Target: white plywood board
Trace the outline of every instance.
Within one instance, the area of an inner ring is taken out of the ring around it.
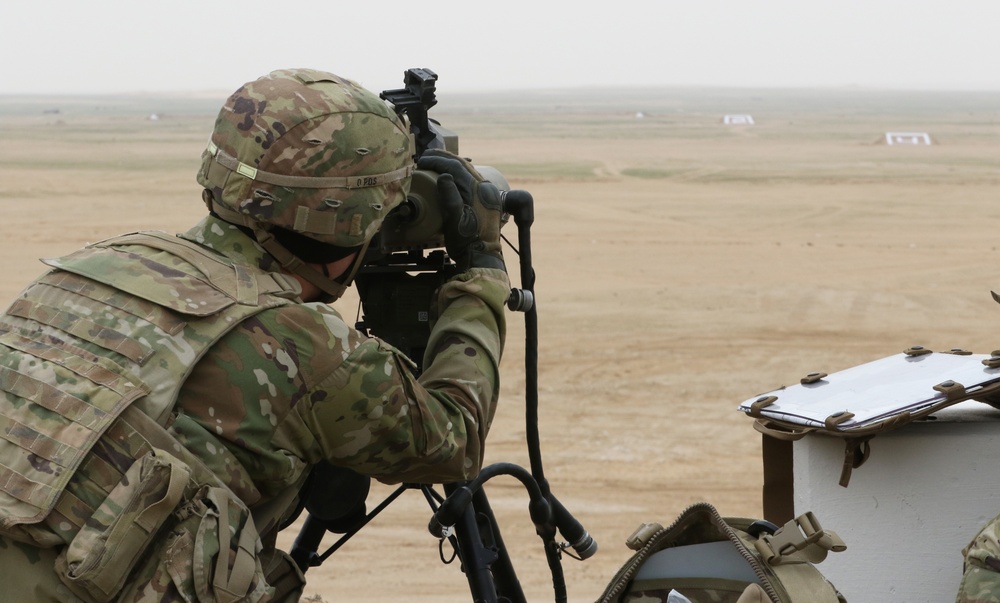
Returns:
[[[962,355],[942,353],[930,353],[915,356],[899,354],[837,372],[811,383],[800,383],[762,394],[741,403],[739,409],[749,415],[753,403],[764,397],[773,396],[777,400],[760,410],[763,416],[810,427],[822,427],[828,417],[841,413],[852,413],[853,417],[838,424],[837,429],[845,432],[870,425],[905,412],[916,412],[946,400],[946,395],[933,388],[949,380],[961,384],[971,393],[1000,379],[1000,368],[989,368],[982,363],[990,356],[980,354]]]

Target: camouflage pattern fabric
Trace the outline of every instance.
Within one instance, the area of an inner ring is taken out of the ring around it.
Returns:
[[[116,237],[47,263],[57,268],[23,291],[0,318],[0,387],[8,402],[0,407],[0,420],[10,435],[0,441],[0,528],[15,538],[49,544],[40,533],[27,538],[23,532],[48,515],[76,470],[125,409],[133,405],[162,425],[169,419],[181,384],[195,363],[220,336],[248,316],[273,306],[290,303],[297,290],[281,278],[226,262],[202,247],[161,234],[151,233]],[[121,478],[130,463],[149,451],[133,438],[118,435],[103,442],[126,443],[137,456],[94,455],[87,464],[92,493],[73,493],[81,504],[71,503],[60,510],[70,525],[78,528]]]
[[[956,600],[957,603],[1000,603],[1000,516],[990,521],[976,536],[963,552],[965,556],[965,567],[963,577]]]
[[[0,536],[0,578],[5,603],[90,603],[74,595],[58,578],[53,570],[59,549],[55,548],[40,548],[22,543]]]
[[[175,513],[178,520],[164,537],[155,542],[151,551],[115,600],[119,603],[142,603],[176,601],[195,601],[207,603],[273,603],[273,589],[265,582],[259,554],[261,546],[246,509],[225,490],[220,488],[203,487]]]
[[[249,507],[262,506],[302,484],[309,466],[323,459],[388,482],[437,482],[467,479],[477,474],[483,462],[483,444],[495,409],[499,387],[498,367],[505,331],[503,305],[510,288],[504,271],[475,268],[459,275],[441,287],[433,306],[432,334],[422,376],[414,378],[409,360],[386,343],[365,337],[347,325],[335,310],[322,304],[278,303],[254,313],[231,328],[179,381],[176,404],[169,409],[170,432]],[[70,542],[87,518],[72,517],[74,510],[96,509],[144,448],[142,438],[120,420],[112,421],[60,495],[53,513],[45,518],[31,538],[44,547]],[[234,226],[209,216],[181,237],[209,249],[237,268],[226,296],[240,300],[250,282],[240,275],[277,273],[273,259]],[[12,584],[10,572],[30,566],[35,571],[32,579],[60,590],[46,550],[0,539],[0,584]],[[117,347],[109,345],[114,331],[92,331],[107,339],[102,345],[84,341],[81,352],[97,367],[122,362],[122,353],[140,359],[151,341],[120,341]],[[184,330],[168,323],[179,316],[180,307],[163,312],[161,306],[130,298],[121,291],[105,291],[103,298],[154,320],[161,332]],[[121,250],[135,256],[135,269],[145,264],[142,258],[157,257],[161,266],[164,251],[135,245]],[[16,367],[24,352],[6,346],[0,349],[0,363]],[[65,307],[56,287],[51,288],[50,307]],[[166,339],[178,355],[185,349],[173,338]],[[0,402],[3,412],[10,411],[10,392]],[[153,382],[148,387],[154,393],[165,385]],[[0,459],[5,466],[25,459]],[[42,338],[55,336],[48,326]],[[55,594],[51,600],[71,600]]]
[[[382,99],[351,81],[329,73],[306,69],[280,70],[245,85],[231,95],[220,112],[198,176],[198,182],[213,193],[215,208],[227,221],[252,226],[254,222],[274,225],[305,234],[315,240],[343,247],[356,247],[372,238],[387,213],[404,200],[413,169],[413,143],[408,129]]]
[[[179,417],[172,430],[243,498],[269,498],[299,482],[305,467],[323,459],[387,482],[444,482],[468,479],[477,474],[483,462],[483,445],[499,394],[499,363],[505,330],[504,303],[509,292],[508,276],[500,270],[471,270],[456,277],[441,287],[432,308],[432,326],[425,368],[419,379],[413,376],[409,359],[386,343],[357,333],[332,307],[320,303],[290,305],[261,312],[230,331],[195,368],[182,387],[178,401]],[[268,269],[272,261],[244,235],[226,223],[209,218],[185,235],[230,257],[246,257]]]

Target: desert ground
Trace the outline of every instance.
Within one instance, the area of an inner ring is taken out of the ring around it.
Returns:
[[[593,601],[629,554],[623,540],[643,521],[671,522],[691,502],[710,501],[725,515],[761,516],[761,438],[736,405],[814,371],[834,372],[920,344],[935,350],[957,347],[985,353],[1000,347],[1000,308],[989,293],[1000,286],[1000,163],[1000,94],[853,90],[668,89],[440,95],[432,115],[460,136],[461,154],[502,171],[513,188],[529,190],[536,201],[532,240],[540,332],[539,385],[542,455],[551,489],[599,542],[600,551],[586,562],[564,561],[570,601]],[[6,305],[43,267],[37,258],[57,256],[114,234],[147,229],[180,232],[204,213],[194,175],[224,92],[196,97],[0,98],[1,300]],[[395,503],[323,565],[309,570],[306,594],[313,601],[465,601],[470,597],[458,564],[442,565],[436,540],[426,533],[428,511],[421,495],[412,492]],[[518,483],[496,478],[487,488],[529,601],[552,600],[551,580]],[[512,313],[502,371],[502,400],[487,446],[488,460],[527,464],[524,439],[524,330],[522,316]],[[928,132],[932,145],[888,145],[885,132]],[[349,296],[336,305],[347,318],[357,315],[357,297]],[[726,125],[726,114],[753,115],[753,125]],[[369,507],[389,489],[377,485]],[[283,534],[286,545],[294,538],[295,526]]]

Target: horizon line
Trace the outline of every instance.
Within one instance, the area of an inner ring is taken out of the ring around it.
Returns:
[[[973,86],[961,87],[957,86],[903,85],[835,84],[804,84],[800,85],[782,84],[629,84],[603,86],[577,85],[534,87],[438,89],[437,94],[475,95],[482,94],[538,93],[578,92],[583,91],[600,92],[633,90],[637,91],[689,89],[745,90],[813,90],[927,92],[983,93],[990,92],[1000,92],[1000,86],[980,87]],[[162,89],[158,90],[143,90],[99,92],[93,91],[52,91],[0,92],[0,97],[135,97],[159,95],[179,97],[228,97],[233,91],[220,89]]]

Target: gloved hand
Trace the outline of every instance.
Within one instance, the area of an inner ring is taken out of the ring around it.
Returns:
[[[418,168],[439,173],[437,184],[444,222],[443,227],[446,248],[449,255],[462,271],[475,267],[505,269],[501,251],[500,232],[503,216],[501,193],[497,187],[484,179],[468,161],[442,150],[428,150],[418,159]]]

